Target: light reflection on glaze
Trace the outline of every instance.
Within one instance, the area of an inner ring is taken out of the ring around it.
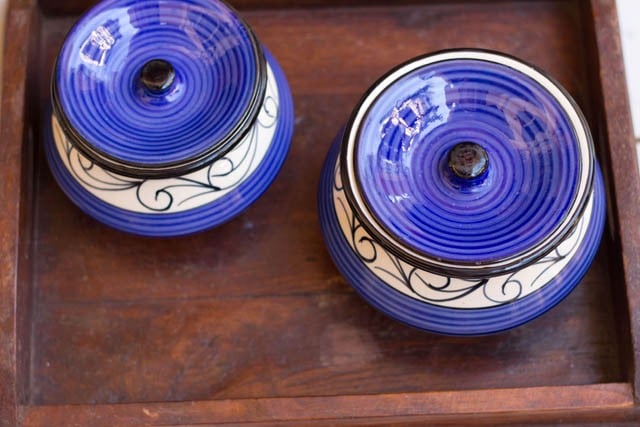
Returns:
[[[390,111],[382,121],[380,128],[380,136],[383,148],[385,140],[395,137],[396,131],[404,134],[402,146],[402,151],[409,151],[416,137],[423,132],[428,132],[448,120],[450,108],[447,104],[445,89],[447,85],[447,81],[437,75],[426,80],[423,87]]]
[[[95,160],[151,169],[179,164],[185,160],[208,156],[214,143],[235,136],[236,129],[243,126],[248,111],[256,115],[265,82],[262,55],[251,34],[236,15],[223,4],[213,0],[176,1],[142,0],[138,1],[108,0],[100,3],[74,26],[58,57],[54,78],[59,92],[58,101],[69,123],[91,146],[84,149]],[[143,66],[151,60],[162,60],[171,64],[176,74],[172,89],[152,98],[140,90],[139,76]]]
[[[101,66],[105,63],[108,52],[115,43],[115,39],[109,31],[108,29],[103,26],[98,26],[90,35],[89,37],[82,46],[79,54],[83,62],[90,65]],[[99,58],[94,59],[91,54],[99,54]],[[98,47],[98,52],[93,51],[90,47]]]
[[[379,223],[405,244],[428,256],[458,262],[489,262],[518,255],[553,233],[576,196],[580,172],[578,143],[566,116],[555,101],[536,83],[517,74],[514,70],[494,64],[480,66],[478,62],[468,60],[457,63],[440,63],[404,76],[393,85],[386,88],[368,108],[359,131],[356,152],[356,166],[362,193],[369,209]],[[486,173],[474,180],[463,181],[450,170],[447,160],[450,150],[458,143],[475,142],[486,151],[489,160]]]

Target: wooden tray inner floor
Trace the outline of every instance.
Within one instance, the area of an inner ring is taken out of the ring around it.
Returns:
[[[591,120],[599,116],[599,106],[592,104],[583,36],[584,28],[579,2],[483,2],[314,9],[242,10],[262,41],[276,56],[287,74],[295,98],[296,126],[291,153],[277,181],[249,211],[222,227],[190,237],[166,240],[136,238],[107,228],[82,213],[65,197],[52,178],[42,152],[43,127],[37,125],[33,209],[31,348],[28,391],[31,405],[194,400],[280,396],[312,396],[602,383],[623,381],[627,374],[621,366],[612,299],[610,272],[620,262],[607,238],[585,280],[563,303],[540,318],[511,332],[480,338],[451,338],[424,333],[402,325],[374,311],[355,294],[332,265],[323,243],[316,213],[316,192],[321,165],[330,143],[367,87],[392,66],[421,53],[452,47],[478,47],[502,50],[536,64],[560,81],[576,99]],[[36,98],[42,107],[47,103],[49,74],[57,50],[76,17],[44,17],[42,22]],[[38,107],[40,124],[45,120],[43,108]]]

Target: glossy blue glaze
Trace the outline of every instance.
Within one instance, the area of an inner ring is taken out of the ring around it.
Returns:
[[[86,213],[107,225],[134,234],[156,237],[165,237],[190,234],[219,225],[238,215],[250,206],[270,185],[276,177],[284,162],[290,146],[294,123],[292,98],[285,76],[274,58],[265,50],[265,56],[275,75],[280,98],[279,116],[273,142],[266,155],[256,170],[232,191],[221,198],[215,201],[197,208],[177,213],[139,213],[117,208],[92,195],[78,183],[65,167],[57,153],[50,131],[46,133],[45,146],[46,155],[53,175],[67,196]],[[51,128],[48,120],[45,128]]]
[[[394,319],[423,330],[452,335],[481,335],[503,331],[532,320],[560,302],[579,283],[596,254],[604,226],[605,198],[602,176],[595,159],[589,129],[575,103],[560,86],[529,65],[499,53],[469,49],[460,49],[425,55],[394,68],[369,89],[329,151],[322,173],[318,198],[321,228],[331,257],[344,277],[365,300]]]
[[[368,109],[357,138],[355,160],[358,185],[376,221],[403,243],[432,258],[453,262],[484,263],[515,256],[533,247],[556,230],[577,196],[577,185],[581,169],[577,137],[567,116],[555,98],[537,82],[522,73],[504,65],[480,60],[458,59],[431,64],[403,76],[382,92]],[[486,172],[478,178],[466,180],[454,174],[448,166],[448,155],[455,144],[471,141],[485,149],[489,160]]]
[[[332,190],[334,184],[335,166],[340,149],[341,137],[332,146],[323,167],[318,196],[319,218],[326,245],[333,261],[345,278],[365,300],[387,315],[410,326],[440,334],[468,336],[488,334],[503,331],[523,324],[539,316],[553,307],[561,301],[574,289],[589,267],[597,251],[604,225],[605,214],[604,189],[600,170],[596,168],[594,179],[594,203],[593,212],[585,238],[581,243],[573,260],[545,286],[528,296],[496,307],[477,309],[453,309],[440,306],[409,297],[393,288],[373,274],[349,245],[341,230],[337,219]]]
[[[100,3],[79,20],[70,32],[58,58],[54,77],[59,103],[73,129],[100,155],[122,162],[145,166],[172,164],[203,155],[237,128],[252,105],[262,100],[257,88],[260,82],[259,72],[263,59],[251,33],[234,12],[221,2],[212,0],[107,0]],[[175,79],[170,87],[159,93],[151,91],[140,82],[140,72],[147,62],[158,59],[169,62],[175,70]]]

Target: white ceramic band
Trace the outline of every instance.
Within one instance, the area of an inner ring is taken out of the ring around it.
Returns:
[[[431,64],[451,60],[478,60],[507,66],[531,78],[547,90],[561,106],[576,133],[580,159],[579,176],[575,198],[561,224],[541,241],[524,252],[514,256],[488,263],[464,266],[466,270],[480,273],[488,268],[494,269],[505,269],[517,259],[530,258],[546,246],[558,239],[570,230],[583,207],[583,202],[592,191],[592,176],[594,162],[590,139],[583,120],[571,101],[553,81],[534,68],[513,58],[490,52],[470,50],[456,50],[428,56],[411,62],[399,68],[387,76],[366,96],[349,127],[347,137],[345,138],[346,152],[344,168],[350,183],[357,183],[355,157],[358,132],[370,108],[384,91],[399,79],[413,71]],[[357,185],[350,185],[351,194],[362,215],[378,235],[414,259],[447,270],[453,271],[460,268],[459,264],[430,257],[405,245],[378,223],[374,215],[369,209]]]
[[[222,157],[196,171],[177,177],[157,179],[144,179],[127,177],[105,170],[81,154],[65,135],[55,115],[51,118],[54,139],[57,151],[65,167],[78,183],[87,191],[108,204],[129,211],[143,213],[176,213],[200,207],[223,197],[239,185],[255,171],[265,157],[274,140],[279,110],[279,94],[273,70],[267,63],[267,85],[264,99],[255,123],[241,142]]]
[[[593,211],[594,201],[593,192],[590,197],[583,215],[574,230],[552,251],[537,261],[511,273],[485,278],[480,277],[471,279],[450,277],[433,273],[414,267],[385,250],[364,228],[351,208],[345,195],[341,177],[340,164],[338,159],[335,168],[335,182],[333,188],[333,202],[341,231],[349,245],[370,272],[392,288],[414,299],[443,307],[459,309],[479,309],[499,306],[525,297],[544,287],[568,265],[574,257],[586,235]]]

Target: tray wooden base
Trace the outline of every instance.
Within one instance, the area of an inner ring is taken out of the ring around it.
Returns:
[[[346,6],[324,1],[234,2],[285,70],[295,98],[296,126],[292,149],[284,169],[271,189],[241,217],[219,228],[195,236],[168,240],[143,239],[119,233],[92,220],[72,205],[53,181],[42,152],[50,70],[66,32],[90,2],[78,0],[67,2],[15,0],[10,3],[3,87],[0,204],[5,210],[0,225],[0,426],[112,425],[203,425],[220,423],[301,424],[473,423],[491,425],[516,422],[627,421],[636,417],[638,310],[640,299],[640,197],[613,0],[573,1],[410,1],[390,6],[357,0]],[[561,82],[581,105],[592,127],[608,188],[609,224],[598,256],[585,279],[565,301],[541,318],[505,334],[469,339],[441,337],[412,330],[377,313],[356,296],[331,263],[320,235],[315,200],[320,168],[329,145],[360,96],[377,77],[396,64],[425,52],[454,47],[478,47],[504,51],[536,64]]]

